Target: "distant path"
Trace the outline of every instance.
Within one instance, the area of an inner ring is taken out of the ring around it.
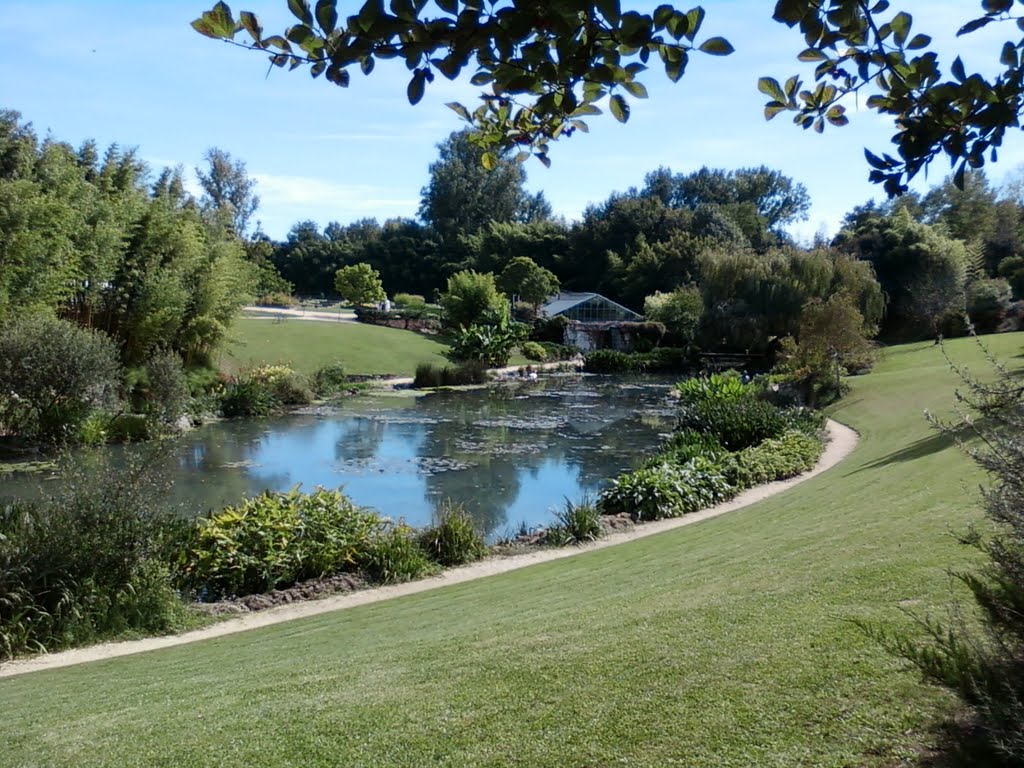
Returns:
[[[280,316],[291,318],[323,322],[327,321],[340,322],[356,322],[356,316],[353,310],[338,310],[334,311],[254,306],[245,306],[242,311],[255,319],[273,319]]]
[[[0,664],[0,678],[134,654],[201,641],[302,618],[355,607],[474,580],[625,543],[702,521],[754,504],[791,488],[835,466],[852,452],[858,441],[857,432],[830,419],[827,424],[829,442],[820,460],[812,470],[797,477],[752,488],[726,503],[678,518],[642,524],[627,531],[613,533],[597,541],[581,546],[539,550],[516,556],[489,558],[481,562],[448,570],[437,576],[407,583],[368,589],[308,602],[286,605],[260,612],[246,614],[199,630],[176,635],[97,645]]]

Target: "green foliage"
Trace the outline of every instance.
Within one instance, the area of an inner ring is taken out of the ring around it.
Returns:
[[[308,385],[306,378],[289,367],[284,365],[264,365],[251,370],[248,374],[249,380],[266,385],[271,390],[276,401],[283,405],[305,405],[311,403],[313,399],[313,394]]]
[[[477,531],[472,518],[462,505],[448,500],[440,505],[435,515],[436,521],[434,525],[421,531],[418,537],[419,546],[424,550],[431,561],[446,567],[462,565],[482,559],[489,551],[483,539]]]
[[[667,347],[660,347],[645,353],[638,352],[628,353],[612,349],[595,350],[584,355],[583,370],[590,373],[612,374],[617,373],[678,373],[690,368],[690,357],[687,350]]]
[[[677,464],[682,464],[699,456],[707,458],[718,458],[727,452],[714,436],[696,431],[692,429],[679,429],[674,431],[661,446],[659,455],[655,460],[667,460]]]
[[[616,478],[600,495],[598,504],[603,514],[627,514],[636,521],[647,521],[680,516],[712,505],[735,495],[735,490],[728,482],[715,462],[700,456],[681,464],[676,464],[666,461],[651,464]]]
[[[555,523],[544,532],[544,543],[554,546],[566,546],[572,544],[582,544],[596,540],[604,534],[598,505],[589,498],[584,498],[580,503],[574,503],[567,498],[563,507],[556,512]]]
[[[748,447],[739,452],[736,457],[738,462],[748,474],[752,485],[790,478],[813,468],[821,454],[823,447],[820,440],[801,431],[787,431],[777,438],[769,438],[757,445]]]
[[[787,427],[786,419],[779,410],[764,400],[753,398],[743,398],[735,400],[710,399],[683,403],[679,411],[679,429],[690,429],[713,437],[725,448],[731,451],[738,451],[768,439],[780,436]]]
[[[268,492],[197,520],[184,545],[179,579],[182,586],[194,591],[205,601],[227,596],[261,593],[302,580],[355,569],[384,523],[377,515],[357,507],[341,492],[318,488],[308,495],[295,488],[286,493]]]
[[[100,412],[92,412],[79,424],[76,442],[87,447],[94,447],[105,444],[108,440],[108,424],[110,420],[108,416]]]
[[[207,165],[206,169],[196,167],[195,174],[204,194],[199,202],[210,215],[237,236],[243,236],[248,228],[248,223],[257,210],[260,201],[255,192],[256,182],[247,175],[245,162],[233,159],[230,153],[217,148],[209,148],[204,155]]]
[[[613,374],[634,372],[638,370],[638,364],[634,356],[627,353],[611,349],[600,349],[589,352],[584,355],[584,361],[583,370],[589,373]]]
[[[526,359],[538,362],[545,362],[548,358],[548,352],[546,348],[538,342],[529,341],[524,343],[520,346],[520,350]]]
[[[153,420],[158,429],[171,424],[188,410],[190,402],[189,383],[179,355],[172,351],[167,350],[158,352],[145,364],[145,387],[141,394],[144,399],[144,411],[149,418]]]
[[[311,387],[317,397],[325,398],[337,395],[352,386],[343,362],[337,361],[322,366],[315,371],[310,378]]]
[[[422,193],[419,217],[435,230],[447,244],[453,244],[458,237],[475,235],[493,223],[527,222],[550,217],[550,207],[542,194],[530,195],[523,187],[526,177],[525,169],[507,153],[496,152],[475,142],[473,136],[466,131],[451,133],[438,147],[439,157],[429,168],[430,178]]]
[[[518,323],[502,323],[494,325],[472,325],[456,332],[452,336],[449,357],[456,361],[475,361],[490,367],[502,367],[507,365],[512,352],[528,335],[528,327]]]
[[[462,386],[482,384],[487,382],[489,377],[486,364],[479,362],[468,361],[455,366],[443,366],[430,363],[422,363],[417,366],[413,384],[414,388],[433,388],[445,386]]]
[[[298,299],[288,293],[278,291],[261,295],[255,299],[255,305],[263,307],[292,308],[299,304]]]
[[[544,351],[545,355],[545,360],[552,361],[564,361],[574,359],[579,355],[579,351],[573,347],[559,343],[543,341],[538,343]]]
[[[744,384],[739,375],[734,372],[729,373],[714,373],[709,376],[699,376],[686,379],[675,384],[675,389],[683,403],[691,403],[712,401],[723,402],[733,402],[754,396],[757,390],[753,384]]]
[[[360,263],[343,267],[335,273],[334,288],[343,299],[357,305],[366,304],[384,300],[386,296],[379,272],[367,263]]]
[[[159,431],[158,425],[145,414],[120,413],[108,419],[105,429],[108,442],[117,443],[130,443],[143,442],[156,436]]]
[[[498,291],[493,274],[487,273],[482,274],[471,270],[465,270],[455,274],[447,280],[447,291],[440,296],[440,303],[442,308],[444,327],[454,331],[464,330],[476,325],[499,325],[509,320],[509,307],[507,297]]]
[[[565,329],[568,325],[570,321],[566,317],[559,315],[542,318],[537,321],[531,334],[531,340],[537,341],[543,343],[552,343],[562,345],[565,339]]]
[[[229,381],[223,393],[220,406],[223,416],[227,418],[259,418],[268,416],[278,409],[281,404],[277,398],[273,388],[268,382],[256,379],[244,372]]]
[[[668,293],[657,292],[644,299],[644,314],[648,320],[660,322],[665,326],[670,342],[679,346],[685,346],[695,340],[704,310],[704,301],[699,289],[694,286],[682,286]]]
[[[422,295],[406,293],[396,293],[393,300],[394,307],[405,309],[412,309],[425,308],[427,304],[426,299]]]
[[[991,333],[997,330],[1009,310],[1012,291],[1010,284],[1003,278],[983,279],[971,283],[967,288],[966,303],[966,312],[977,333]]]
[[[38,501],[7,500],[0,503],[0,659],[29,651],[54,650],[95,641],[132,630],[148,633],[162,633],[181,626],[187,613],[174,591],[161,552],[162,543],[174,527],[174,522],[153,510],[157,491],[147,473],[135,465],[127,471],[79,473],[66,479],[59,491]]]
[[[371,579],[379,583],[397,583],[424,577],[436,573],[439,567],[429,559],[427,552],[419,545],[415,530],[402,523],[389,525],[372,537],[365,548],[359,554],[359,567]]]
[[[558,278],[551,271],[539,266],[530,257],[520,256],[512,259],[505,267],[497,278],[497,286],[509,296],[518,295],[521,300],[537,308],[558,291],[560,286]]]
[[[78,432],[80,424],[93,409],[113,405],[121,372],[115,345],[110,338],[99,332],[82,329],[66,321],[39,315],[15,319],[0,330],[0,432],[44,443],[58,443],[73,439]]]

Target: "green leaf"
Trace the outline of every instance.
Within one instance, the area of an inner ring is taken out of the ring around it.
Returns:
[[[612,114],[619,122],[624,123],[628,121],[630,113],[630,109],[628,104],[622,96],[618,94],[613,94],[609,100],[609,107]]]
[[[481,163],[484,168],[489,171],[493,171],[498,165],[498,159],[496,153],[489,151],[482,154],[481,159]]]
[[[191,25],[197,32],[211,38],[232,40],[238,27],[234,20],[229,6],[223,2],[218,2],[210,11],[204,12],[200,18],[193,21]]]
[[[918,50],[924,48],[930,44],[932,39],[931,37],[925,34],[916,34],[909,42],[906,47],[908,50]]]
[[[336,28],[338,17],[336,6],[336,0],[317,0],[315,11],[316,19],[318,24],[325,34],[331,34]]]
[[[734,48],[724,37],[713,37],[703,42],[699,47],[700,51],[709,54],[719,56],[729,55],[734,52]]]
[[[982,7],[987,14],[996,14],[1008,12],[1010,11],[1013,5],[1013,0],[983,0]]]
[[[786,110],[788,108],[785,104],[778,101],[771,101],[766,104],[764,108],[764,115],[766,120],[771,120],[779,113]]]
[[[696,7],[686,13],[686,18],[688,23],[685,35],[689,40],[693,41],[701,26],[705,17],[705,13],[704,9],[700,7]]]
[[[407,97],[410,104],[415,105],[422,99],[425,91],[425,75],[423,70],[416,70],[407,88]]]
[[[648,92],[645,86],[641,83],[637,81],[628,81],[621,84],[623,88],[634,97],[643,99],[648,98]]]
[[[776,101],[784,103],[788,101],[787,97],[778,81],[771,77],[761,77],[758,81],[758,90]]]
[[[457,0],[435,0],[439,8],[449,14],[456,15],[458,8]]]
[[[255,14],[248,11],[242,11],[240,14],[240,24],[250,35],[255,41],[259,41],[262,37],[262,28]]]
[[[912,22],[912,16],[905,12],[900,12],[891,20],[890,25],[893,31],[896,45],[902,47],[906,40],[910,30]]]
[[[463,105],[457,102],[451,102],[446,104],[446,106],[454,111],[466,121],[472,121],[471,115],[467,108]]]
[[[966,75],[964,65],[960,57],[957,55],[951,66],[951,72],[956,79],[961,83],[966,80]]]
[[[826,60],[829,58],[821,50],[814,48],[807,48],[798,55],[798,60],[804,62],[817,62]]]
[[[307,0],[288,0],[288,7],[292,14],[304,24],[311,27],[313,23],[313,17]]]
[[[608,22],[613,24],[617,24],[621,16],[621,10],[619,0],[596,0],[595,5]]]
[[[365,32],[370,30],[383,13],[382,0],[367,0],[360,10],[357,18],[359,27]]]
[[[471,76],[470,83],[475,86],[479,86],[488,84],[493,81],[494,77],[490,72],[479,72]]]

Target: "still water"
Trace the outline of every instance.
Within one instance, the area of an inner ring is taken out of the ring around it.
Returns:
[[[210,424],[173,441],[169,450],[152,460],[170,482],[169,503],[179,504],[186,514],[216,509],[268,489],[341,487],[355,502],[415,526],[428,525],[438,504],[448,498],[462,503],[491,540],[521,527],[547,524],[564,501],[597,494],[609,478],[640,463],[671,428],[674,410],[668,395],[671,379],[573,376],[548,376],[538,381],[507,381],[478,390],[414,395],[400,392],[352,398],[338,407],[256,421],[233,421]],[[59,477],[0,476],[0,495],[28,495],[59,481]],[[125,462],[129,453],[151,450],[144,446],[103,448],[99,453],[105,462]],[[79,455],[76,461],[97,461],[97,453]]]

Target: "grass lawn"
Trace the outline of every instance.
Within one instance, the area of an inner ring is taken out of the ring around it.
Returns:
[[[284,363],[303,373],[311,373],[323,365],[340,360],[350,374],[392,374],[396,376],[412,376],[417,365],[424,362],[448,364],[443,355],[447,346],[422,335],[407,331],[351,322],[323,322],[288,319],[282,322],[241,317],[231,328],[231,341],[220,363],[231,370],[265,363]]]
[[[0,681],[0,764],[7,766],[617,766],[892,766],[909,764],[956,703],[867,639],[851,620],[906,627],[902,606],[940,614],[956,594],[944,569],[969,565],[973,557],[951,535],[979,517],[976,490],[982,477],[955,447],[929,430],[921,410],[948,411],[956,384],[936,346],[921,344],[891,349],[873,374],[853,380],[853,391],[833,415],[861,431],[862,441],[852,456],[833,470],[754,507],[633,543],[433,592],[172,649]],[[992,348],[1003,358],[1021,354],[1024,334],[989,338]],[[968,341],[953,341],[948,349],[963,360],[978,357]]]

